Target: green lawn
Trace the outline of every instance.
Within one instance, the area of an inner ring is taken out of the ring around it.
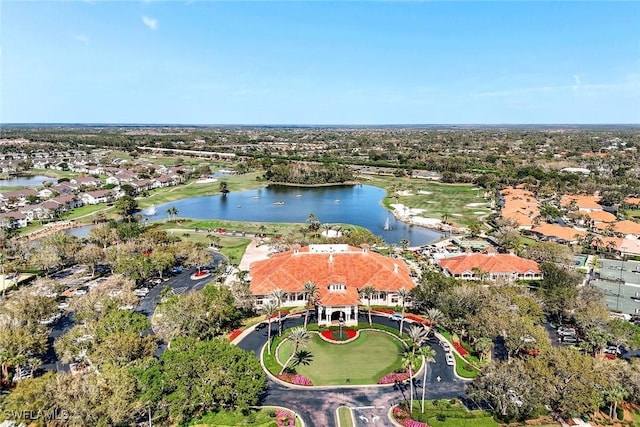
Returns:
[[[334,344],[323,341],[317,334],[311,333],[311,338],[306,349],[313,355],[313,359],[308,366],[300,366],[296,368],[299,373],[311,379],[314,385],[342,385],[347,384],[346,379],[350,379],[350,384],[354,385],[369,384],[376,384],[384,375],[401,367],[400,353],[403,346],[401,341],[383,332],[371,331],[361,331],[360,337],[351,343],[345,344]],[[278,359],[283,363],[287,360],[293,349],[291,341],[286,340],[279,349]]]
[[[79,176],[79,173],[70,171],[62,171],[50,169],[32,169],[28,172],[33,175],[42,175],[58,179],[61,178],[71,178]]]
[[[265,408],[257,410],[253,410],[247,415],[239,414],[234,412],[222,411],[215,413],[209,413],[191,421],[186,425],[194,427],[198,426],[202,427],[206,426],[227,427],[241,426],[264,427],[276,427],[277,423],[274,416],[273,418],[274,410],[270,408]],[[301,426],[300,420],[296,417],[296,426]]]
[[[629,219],[640,218],[640,209],[634,209],[636,210],[629,209],[624,211],[626,215]]]
[[[353,427],[353,422],[352,413],[351,409],[345,406],[342,406],[338,408],[338,427]]]
[[[414,402],[414,409],[412,417],[415,420],[426,422],[433,427],[465,427],[471,425],[475,427],[496,427],[499,425],[492,417],[489,413],[480,410],[476,411],[468,411],[459,401],[455,400],[452,402],[448,400],[442,400],[426,401],[424,414],[420,413],[421,405],[420,399]]]
[[[456,224],[467,225],[473,221],[482,218],[491,213],[489,201],[484,198],[484,192],[469,184],[445,184],[416,179],[399,178],[383,176],[374,176],[366,183],[382,187],[387,191],[387,196],[383,201],[384,206],[391,210],[390,204],[399,203],[411,208],[425,209],[419,216],[431,218],[443,219]],[[396,190],[405,191],[410,191],[413,195],[397,195]],[[419,194],[419,191],[431,193],[429,194]]]
[[[203,196],[220,195],[219,188],[219,180],[215,182],[205,183],[196,183],[197,180],[192,180],[187,183],[172,187],[168,187],[152,190],[149,197],[142,198],[138,200],[139,207],[143,209],[152,205],[156,205],[187,198]],[[236,175],[223,179],[228,183],[228,189],[233,192],[261,188],[268,184],[265,182],[260,182],[255,179],[261,175],[260,173],[248,173],[250,174]]]

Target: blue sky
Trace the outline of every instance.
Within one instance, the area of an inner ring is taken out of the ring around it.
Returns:
[[[93,1],[0,1],[0,122],[247,124],[481,124],[508,123],[640,123],[640,2],[398,2],[336,2],[144,1]]]

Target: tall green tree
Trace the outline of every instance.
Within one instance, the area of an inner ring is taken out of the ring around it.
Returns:
[[[296,357],[296,353],[303,347],[306,346],[310,338],[309,334],[304,327],[298,327],[290,329],[287,339],[293,343],[293,349],[291,354],[281,369],[280,374],[282,374],[285,370],[293,358]]]
[[[367,309],[369,325],[372,325],[371,310],[371,300],[376,291],[374,287],[370,285],[366,285],[365,287],[361,289],[361,295],[363,295],[367,300],[367,305],[368,311]]]
[[[307,301],[307,305],[305,314],[304,325],[304,329],[306,330],[308,322],[309,312],[311,307],[315,307],[315,302],[319,294],[318,288],[313,281],[306,281],[303,285],[303,290],[306,296]]]

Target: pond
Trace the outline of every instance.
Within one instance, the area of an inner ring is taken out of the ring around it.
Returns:
[[[38,187],[42,186],[43,182],[47,181],[53,184],[57,183],[57,179],[55,178],[39,175],[31,175],[29,176],[16,176],[9,179],[4,179],[0,180],[0,187],[5,186],[18,187],[16,186],[31,187]]]
[[[156,206],[143,212],[151,222],[168,218],[167,209],[174,207],[178,209],[178,217],[200,219],[218,219],[239,221],[272,222],[293,222],[304,223],[312,212],[321,223],[347,223],[365,227],[375,234],[382,236],[387,243],[398,243],[403,239],[407,239],[412,247],[430,243],[440,238],[442,234],[425,228],[409,225],[397,220],[381,203],[386,191],[378,187],[366,185],[355,186],[338,186],[305,188],[282,186],[270,186],[262,189],[228,193],[224,198],[219,194],[180,200]]]

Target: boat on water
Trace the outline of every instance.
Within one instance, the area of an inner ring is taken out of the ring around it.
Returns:
[[[283,205],[286,203],[283,201],[277,201],[272,203],[274,204],[272,205]]]
[[[241,208],[241,205],[239,204],[238,203],[237,208]]]
[[[296,196],[297,198],[302,197],[302,194],[296,194]]]
[[[260,196],[254,196],[253,199],[260,199]]]
[[[339,199],[335,199],[334,203],[335,202],[336,203],[340,203],[341,200]]]

